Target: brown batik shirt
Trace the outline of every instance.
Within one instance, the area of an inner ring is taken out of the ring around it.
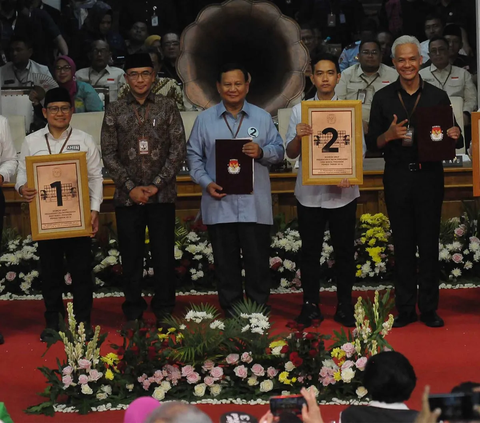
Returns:
[[[181,167],[186,155],[186,143],[184,129],[181,117],[174,100],[160,95],[155,95],[151,92],[141,106],[130,92],[125,98],[109,104],[106,110],[101,133],[101,146],[103,162],[115,184],[115,190],[114,201],[116,206],[130,206],[134,204],[128,193],[137,186],[155,185],[159,189],[158,194],[149,198],[149,203],[173,203],[176,199],[176,176]],[[140,154],[140,148],[146,144],[140,144],[139,139],[144,139],[148,141],[148,154]]]

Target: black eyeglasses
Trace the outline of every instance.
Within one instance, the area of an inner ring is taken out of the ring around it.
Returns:
[[[53,114],[58,114],[60,110],[63,114],[67,114],[71,111],[71,107],[69,106],[60,106],[62,107],[54,106],[49,106],[48,105],[47,110]]]
[[[140,74],[144,80],[145,79],[149,77],[154,73],[149,71],[138,72],[132,71],[134,72],[127,73],[127,76],[133,80],[137,80],[139,78]]]
[[[64,65],[66,66],[56,66],[55,69],[60,72],[63,71],[68,71],[72,69],[73,68],[69,65]]]

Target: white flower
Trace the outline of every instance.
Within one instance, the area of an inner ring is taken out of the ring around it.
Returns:
[[[290,282],[285,278],[281,278],[280,282],[280,286],[283,288],[288,288],[286,287],[290,286]]]
[[[259,381],[258,383],[257,376],[253,375],[252,376],[248,378],[247,382],[249,386],[254,386],[258,385]]]
[[[165,390],[161,387],[156,387],[152,395],[152,397],[159,401],[163,400],[165,397]]]
[[[290,361],[289,361],[287,362],[286,362],[284,366],[286,371],[290,372],[294,370],[296,368],[294,364]]]
[[[133,391],[134,387],[134,384],[126,384],[126,388],[129,392]]]
[[[222,321],[218,320],[214,320],[210,325],[211,330],[212,329],[216,329],[223,330],[225,329],[225,325]]]
[[[102,391],[108,395],[111,395],[112,393],[112,387],[109,385],[102,385],[101,388]]]
[[[351,368],[347,368],[349,369],[342,370],[341,375],[342,380],[346,383],[350,383],[352,379],[353,379],[355,375],[355,371]]]
[[[185,330],[186,329],[186,325],[182,324],[179,326],[180,331],[181,330]]]
[[[206,388],[206,384],[204,383],[200,383],[202,384],[197,384],[194,388],[194,395],[198,397],[203,397],[205,394]]]
[[[167,392],[171,389],[171,385],[169,381],[162,381],[160,385],[162,389],[166,392]]]
[[[218,396],[221,392],[222,388],[219,384],[213,384],[213,385],[209,387],[210,393],[213,397],[214,397]]]
[[[96,394],[96,398],[100,400],[104,400],[109,396],[106,393],[100,392]],[[82,392],[83,390],[83,385],[82,387]]]
[[[283,266],[288,270],[295,270],[296,265],[295,264],[295,263],[289,260],[284,260],[283,262]]]
[[[473,267],[473,263],[470,261],[466,261],[464,265],[464,269],[468,270],[472,268]]]
[[[197,323],[201,323],[203,320],[207,319],[213,319],[213,315],[204,311],[198,311],[190,310],[185,316],[185,320],[188,322],[192,321],[192,320]]]
[[[315,395],[315,397],[318,397],[319,393],[319,390],[313,385],[311,385],[311,386],[307,388],[307,390]]]
[[[356,393],[358,397],[359,398],[363,398],[368,392],[368,391],[365,387],[361,386],[358,389],[357,387]]]
[[[196,242],[200,240],[200,238],[196,232],[190,231],[186,237],[189,241],[194,242]]]
[[[260,390],[260,392],[268,392],[272,390],[274,385],[272,381],[268,379],[263,381],[262,381],[259,388]]]
[[[82,384],[81,388],[81,392],[86,395],[90,395],[94,392],[93,391],[89,386],[88,384]]]
[[[451,271],[451,275],[455,278],[456,278],[460,277],[462,273],[460,269],[456,268]]]
[[[177,245],[175,245],[174,250],[174,256],[175,260],[180,260],[183,256],[183,252],[179,249]]]

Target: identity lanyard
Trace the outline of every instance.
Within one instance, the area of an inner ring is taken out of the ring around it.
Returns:
[[[99,77],[94,84],[93,82],[92,84],[91,79],[91,71],[92,69],[90,67],[89,72],[89,80],[92,86],[97,86],[97,85],[102,78],[108,73],[106,69],[104,69],[101,73]]]
[[[370,82],[369,82],[361,75],[360,74],[360,78],[367,84],[365,88],[363,89],[368,90],[369,87],[379,78],[379,74],[377,73],[376,77]]]
[[[133,104],[132,106],[134,111],[139,125],[143,130],[144,125],[147,120],[149,112],[150,104],[148,104],[146,108],[145,114],[143,118],[140,116],[137,110]]]
[[[411,112],[409,114],[404,103],[404,101],[400,92],[401,91],[397,91],[398,96],[401,103],[407,115],[407,120],[408,120],[407,124],[407,128],[411,127],[410,126],[410,120],[414,113],[419,102],[422,92],[421,90],[418,95],[413,108]],[[422,82],[422,90],[423,88],[423,80]]]
[[[72,128],[65,141],[61,148],[60,152],[57,154],[61,154],[63,151],[65,147],[68,142],[71,135],[73,131],[73,128]],[[45,134],[45,138],[49,153],[50,154],[52,154],[51,148],[49,143],[48,136],[49,135]]]
[[[18,73],[17,74],[17,70],[13,67],[13,71],[16,79],[18,80],[21,85],[26,84],[29,80],[30,72],[30,68],[29,68],[26,76],[25,79],[21,79]]]
[[[441,86],[441,88],[443,91],[446,83],[447,83],[452,71],[452,67],[453,68],[451,65],[450,70],[444,82],[442,83],[436,76],[432,71],[431,73],[432,75],[437,81]]]
[[[246,114],[242,114],[242,116],[239,125],[235,134],[234,135],[233,131],[230,126],[225,116],[225,114],[222,114],[223,118],[231,134],[234,139],[236,138],[242,125],[245,115]]]

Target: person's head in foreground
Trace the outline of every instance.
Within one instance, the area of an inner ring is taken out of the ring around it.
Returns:
[[[175,401],[163,404],[158,408],[152,411],[144,422],[145,423],[212,423],[212,421],[206,414],[196,407],[192,405]]]
[[[60,87],[59,87],[48,90],[45,96],[44,106],[42,111],[44,116],[47,120],[49,128],[51,132],[59,131],[63,132],[69,125],[72,117],[73,111],[70,94],[66,88]]]
[[[160,403],[154,397],[146,396],[135,399],[128,407],[125,413],[123,423],[144,423],[153,411],[160,407]]]

